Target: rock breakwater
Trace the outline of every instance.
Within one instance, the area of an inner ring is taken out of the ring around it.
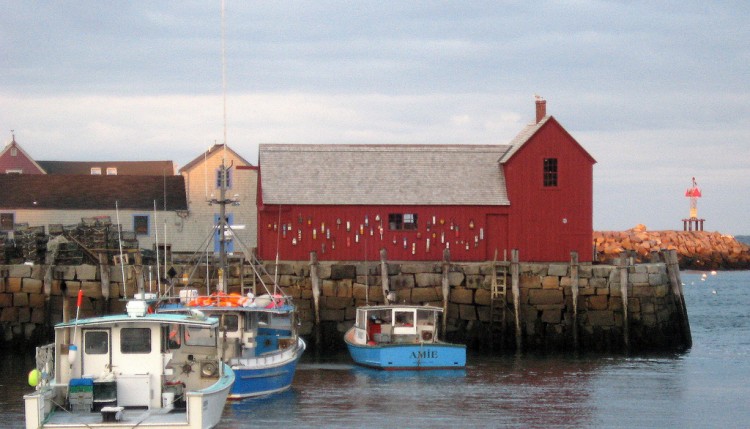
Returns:
[[[638,225],[634,228],[624,231],[595,231],[593,235],[596,260],[602,263],[610,263],[624,252],[632,254],[637,262],[647,262],[653,260],[655,251],[663,250],[677,250],[680,269],[714,270],[719,269],[750,269],[750,246],[737,240],[732,236],[717,232],[664,230],[660,231],[648,231],[644,225]]]

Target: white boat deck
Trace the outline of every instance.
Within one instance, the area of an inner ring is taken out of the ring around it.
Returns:
[[[123,410],[121,420],[116,422],[104,422],[101,412],[74,412],[58,409],[52,413],[44,424],[44,428],[51,428],[58,427],[62,428],[73,427],[96,427],[100,428],[117,427],[148,427],[152,426],[169,427],[173,427],[183,425],[188,426],[186,409],[175,409],[170,412],[163,409],[145,410],[147,409],[127,409]]]

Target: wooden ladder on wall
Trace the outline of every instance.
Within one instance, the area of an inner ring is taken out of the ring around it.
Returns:
[[[490,336],[493,349],[495,346],[495,339],[503,339],[506,328],[507,294],[509,263],[507,260],[501,261],[497,261],[497,253],[492,264],[492,274],[490,304]]]

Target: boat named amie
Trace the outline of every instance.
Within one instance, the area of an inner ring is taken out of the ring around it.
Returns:
[[[55,325],[55,343],[37,348],[36,367],[29,375],[29,383],[37,388],[33,393],[24,395],[26,429],[51,428],[67,429],[78,428],[122,428],[201,429],[214,427],[220,420],[227,397],[235,378],[232,369],[217,357],[218,320],[196,312],[192,315],[162,314],[148,314],[148,304],[141,299],[128,302],[128,314],[87,318]]]
[[[438,339],[438,321],[443,308],[432,306],[400,305],[381,305],[379,306],[364,306],[357,309],[355,325],[345,335],[345,341],[353,360],[359,365],[388,370],[464,369],[466,361],[466,349],[464,345],[448,343]]]

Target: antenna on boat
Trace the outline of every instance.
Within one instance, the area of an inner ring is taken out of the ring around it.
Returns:
[[[276,293],[278,289],[278,267],[279,263],[280,243],[280,235],[282,227],[280,223],[281,215],[281,205],[279,205],[278,213],[277,230],[277,236],[276,249],[274,273],[274,293]]]
[[[225,238],[226,228],[226,193],[227,169],[225,165],[227,141],[227,135],[226,72],[225,37],[225,1],[221,0],[221,35],[222,57],[222,87],[223,109],[223,146],[222,161],[220,169],[220,202],[219,236],[220,252],[220,264],[219,283],[217,286],[220,292],[227,293],[226,257]]]
[[[122,227],[120,223],[118,200],[115,201],[116,211],[117,226],[118,236],[118,242],[120,258],[120,262],[123,287],[123,292],[124,298],[127,298],[127,293],[126,280],[124,268],[124,263],[122,245],[122,240],[121,235]]]
[[[222,0],[221,5],[221,24],[222,22],[221,30],[222,52],[222,80],[223,102],[223,117],[224,125],[223,129],[224,135],[224,151],[226,154],[227,136],[227,117],[226,76],[226,64],[225,33],[226,35],[225,26],[225,0]]]
[[[225,165],[224,159],[222,159],[222,163],[220,169],[220,200],[218,201],[220,208],[218,227],[219,237],[220,267],[219,277],[217,287],[221,293],[222,292],[227,293],[226,256],[226,232],[227,228],[226,221],[226,206],[227,202],[226,197],[226,183],[228,174],[227,173],[228,169]]]
[[[167,195],[166,178],[166,174],[163,169],[163,214],[164,236],[164,278],[166,279],[168,278],[167,271],[167,211]]]
[[[156,200],[153,200],[154,206],[154,226],[155,242],[156,256],[157,268],[156,272],[157,274],[157,290],[161,290],[160,273],[159,247],[158,232],[157,219],[156,221],[157,215],[157,207]]]

